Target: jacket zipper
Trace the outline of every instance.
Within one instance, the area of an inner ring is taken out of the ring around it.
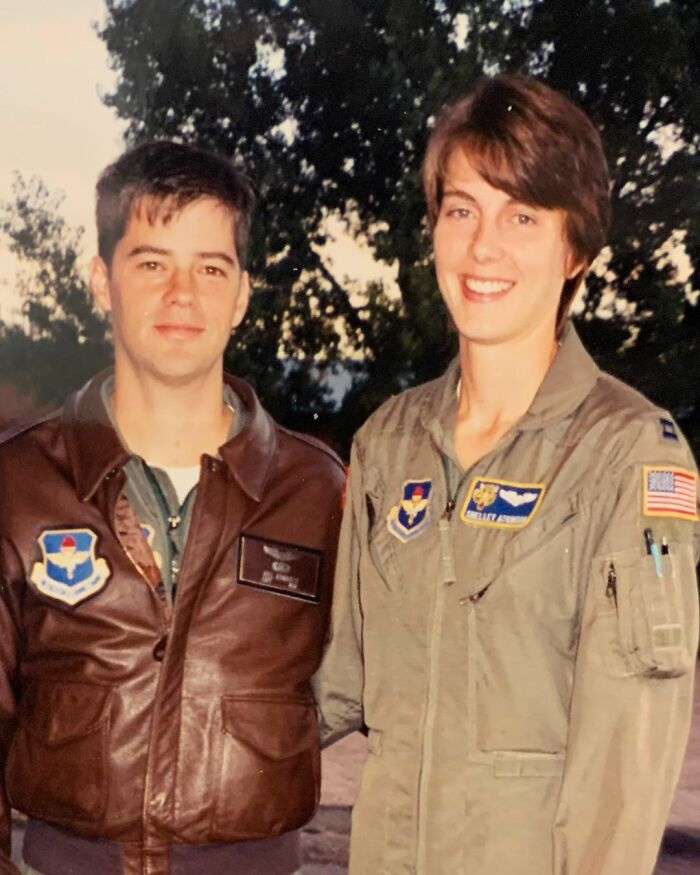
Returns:
[[[167,659],[167,653],[165,659],[161,662],[153,700],[155,706],[151,716],[151,724],[149,733],[146,768],[144,782],[143,806],[142,811],[144,875],[155,875],[148,852],[149,848],[149,830],[151,818],[149,812],[151,793],[154,750],[157,731],[158,715],[155,709],[159,701],[163,682],[165,663]],[[202,464],[200,468],[200,476],[188,534],[188,541],[190,541],[190,534],[196,530],[197,518],[203,505],[203,497],[206,474],[206,465]],[[188,551],[186,543],[182,558],[182,563],[179,570],[182,571],[186,566]],[[177,526],[181,522],[178,517]],[[176,606],[173,602],[173,612]],[[174,616],[171,621],[171,628],[173,623]]]

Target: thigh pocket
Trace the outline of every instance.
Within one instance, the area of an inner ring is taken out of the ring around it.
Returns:
[[[694,665],[696,643],[693,628],[694,610],[689,602],[695,595],[695,572],[691,544],[670,543],[668,554],[661,556],[658,571],[652,557],[640,549],[621,551],[604,558],[600,572],[598,620],[602,625],[605,635],[603,658],[607,669],[612,676],[634,675],[660,678],[681,676]]]
[[[41,681],[30,686],[20,703],[19,722],[9,750],[6,771],[7,790],[13,806],[35,817],[56,820],[63,823],[82,822],[95,823],[104,815],[108,789],[108,772],[106,758],[108,749],[110,688],[91,684]]]
[[[224,737],[217,802],[213,827],[213,840],[224,841],[278,834],[301,826],[311,818],[317,806],[320,788],[319,736],[315,705],[307,699],[287,700],[223,697],[221,701],[222,728]]]

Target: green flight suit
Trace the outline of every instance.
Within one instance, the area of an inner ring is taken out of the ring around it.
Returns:
[[[355,438],[338,562],[331,636],[315,685],[325,744],[366,725],[369,751],[353,816],[350,873],[361,875],[651,875],[689,734],[698,633],[696,468],[687,444],[668,414],[595,366],[571,326],[527,414],[468,472],[459,467],[453,448],[459,369],[455,361],[443,378],[391,398],[362,427]]]

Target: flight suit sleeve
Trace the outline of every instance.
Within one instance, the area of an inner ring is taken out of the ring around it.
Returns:
[[[697,475],[692,457],[680,434],[673,440],[662,440],[655,428],[647,428],[617,476],[610,477],[611,497],[591,561],[575,667],[565,769],[554,829],[554,875],[652,875],[682,762],[691,725],[694,672],[698,642],[698,596],[696,570],[698,554],[697,499]]]
[[[327,643],[322,662],[312,682],[320,717],[321,741],[324,747],[363,726],[362,701],[364,678],[362,643],[362,620],[359,587],[359,567],[361,552],[363,548],[362,527],[365,514],[362,486],[362,472],[358,450],[353,444],[345,507],[340,534],[336,566],[333,603]]]
[[[11,846],[11,810],[4,783],[5,763],[15,724],[17,673],[19,645],[19,608],[4,557],[5,545],[0,538],[0,874],[5,875],[19,875],[18,870],[10,860]]]

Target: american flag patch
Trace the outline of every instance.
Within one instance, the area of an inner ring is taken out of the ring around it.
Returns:
[[[692,471],[674,467],[643,466],[643,514],[649,516],[676,517],[693,520],[697,520],[697,475]]]

